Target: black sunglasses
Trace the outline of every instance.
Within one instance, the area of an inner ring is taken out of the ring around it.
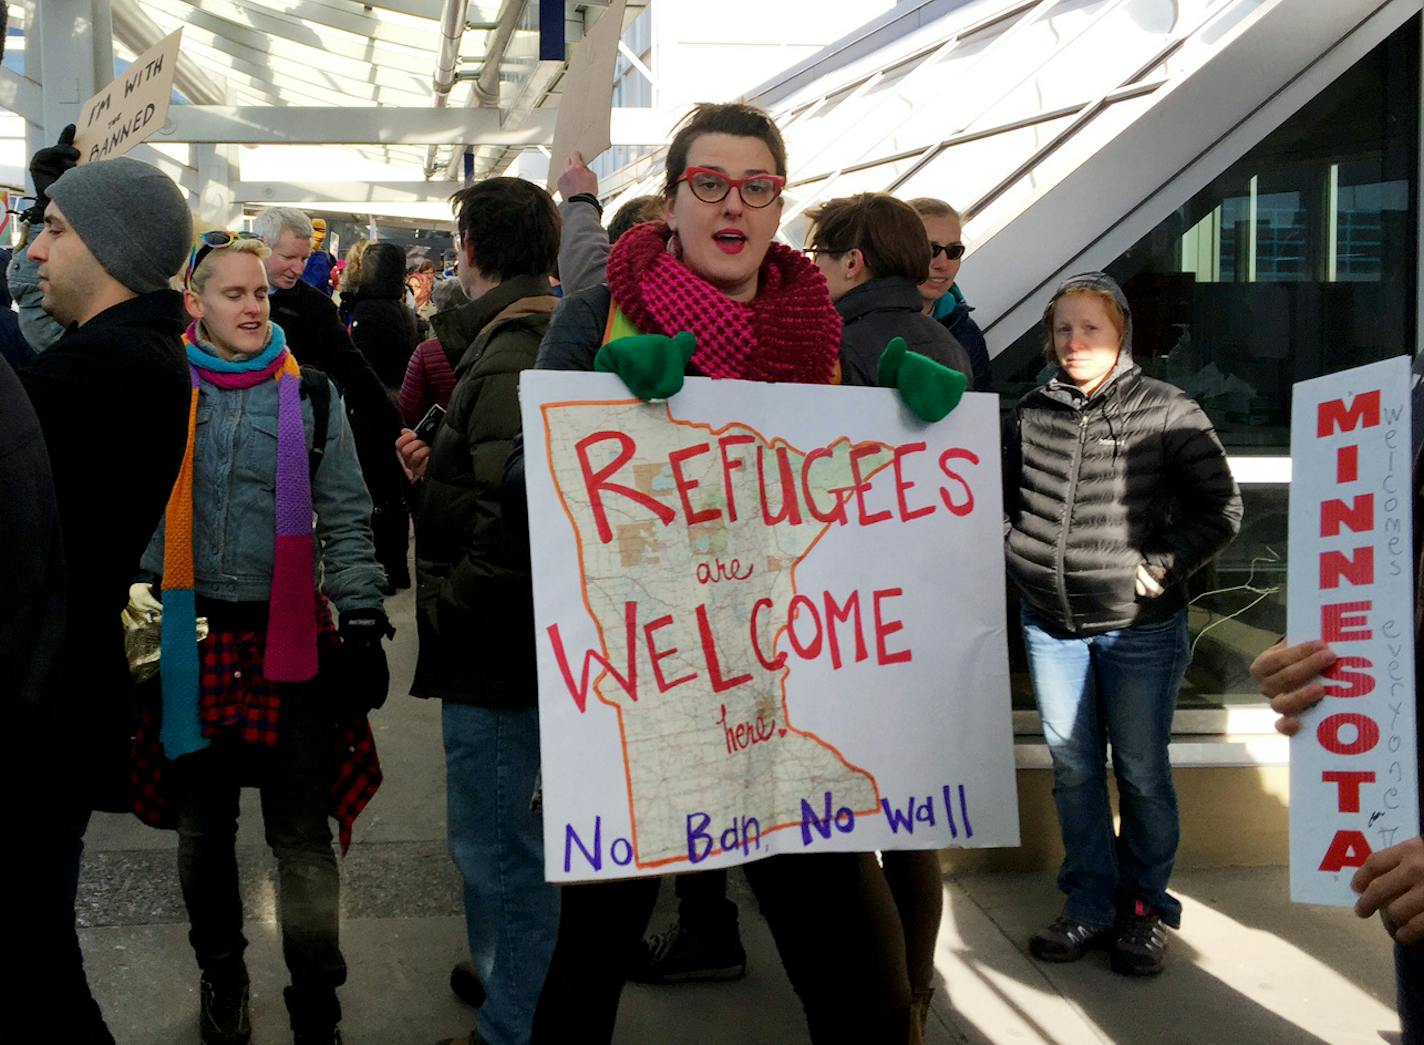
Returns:
[[[966,249],[964,243],[941,244],[930,240],[931,258],[932,262],[942,252],[949,261],[954,261],[962,258]]]

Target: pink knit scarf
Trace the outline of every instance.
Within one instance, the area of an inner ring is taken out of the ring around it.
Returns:
[[[624,234],[612,248],[607,265],[608,282],[614,302],[640,332],[671,335],[687,329],[695,335],[697,348],[691,363],[706,377],[817,384],[836,383],[842,323],[830,299],[824,276],[802,253],[772,242],[760,269],[758,295],[749,303],[734,301],[692,271],[666,249],[671,232],[664,223],[644,223]]]

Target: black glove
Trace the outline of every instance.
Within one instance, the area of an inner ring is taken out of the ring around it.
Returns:
[[[386,656],[381,639],[393,637],[395,632],[382,609],[344,611],[340,616],[339,632],[341,647],[337,677],[327,681],[328,690],[333,696],[334,710],[352,716],[361,716],[384,705],[390,681]]]
[[[23,217],[30,224],[38,224],[42,222],[45,209],[48,204],[48,189],[60,176],[77,165],[81,153],[72,145],[76,132],[75,125],[69,124],[63,130],[56,145],[36,151],[30,162],[29,169],[35,189],[35,204]]]

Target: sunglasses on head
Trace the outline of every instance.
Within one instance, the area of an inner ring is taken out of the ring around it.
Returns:
[[[185,271],[184,286],[189,287],[194,273],[208,254],[214,250],[229,246],[240,239],[253,239],[257,238],[253,233],[245,231],[234,232],[224,229],[214,229],[200,234],[191,252],[188,264]]]
[[[758,174],[738,179],[731,178],[719,171],[704,167],[688,166],[677,182],[686,181],[694,196],[702,202],[713,204],[722,202],[733,188],[737,189],[741,202],[748,207],[758,209],[768,206],[780,196],[785,184],[786,178],[772,174]]]
[[[964,243],[941,244],[930,240],[931,258],[932,262],[942,252],[949,261],[962,259],[966,249]]]

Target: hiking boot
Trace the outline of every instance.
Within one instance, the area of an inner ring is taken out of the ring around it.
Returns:
[[[449,984],[452,991],[462,1002],[474,1008],[480,1008],[486,997],[486,992],[472,963],[467,960],[456,964],[450,973]]]
[[[633,959],[628,978],[634,982],[649,984],[666,984],[701,981],[729,981],[741,979],[746,973],[746,954],[737,935],[719,935],[715,937],[687,930],[680,922],[675,923],[662,933],[644,941],[642,949]]]
[[[1158,912],[1138,899],[1120,916],[1111,948],[1111,968],[1120,974],[1136,976],[1152,976],[1162,973],[1167,942],[1166,929]]]
[[[205,974],[200,981],[200,1034],[203,1045],[247,1045],[251,1036],[249,1008],[249,981],[245,978],[211,979]]]
[[[338,1027],[325,1027],[318,1029],[310,1028],[294,1031],[294,1045],[342,1045],[342,1036]]]
[[[1100,927],[1090,926],[1062,915],[1045,928],[1034,934],[1030,941],[1029,948],[1032,955],[1041,960],[1058,963],[1074,962],[1082,958],[1089,950],[1104,944],[1113,935],[1113,928],[1109,926]]]

